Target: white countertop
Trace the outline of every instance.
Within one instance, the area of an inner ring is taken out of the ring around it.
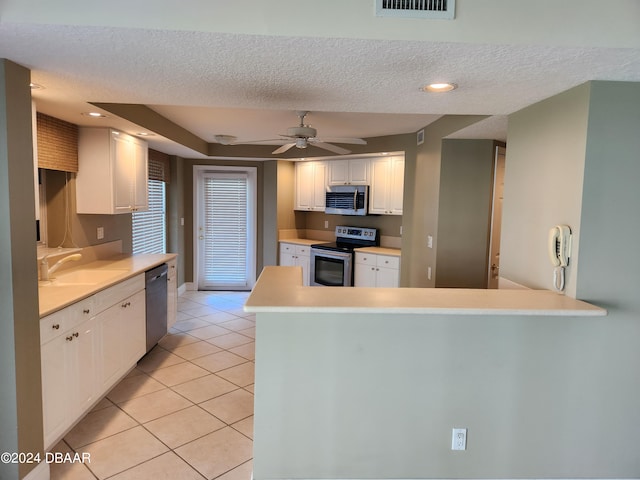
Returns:
[[[53,276],[63,280],[66,274],[71,274],[79,270],[93,270],[97,271],[112,270],[118,271],[107,280],[90,285],[84,284],[73,285],[55,286],[55,279],[50,285],[46,282],[39,282],[39,309],[41,318],[74,303],[95,293],[177,257],[177,254],[145,254],[141,255],[121,255],[103,260],[98,260],[72,268],[57,272]]]
[[[302,269],[298,267],[265,267],[244,307],[247,312],[265,312],[374,313],[431,314],[566,316],[603,316],[607,314],[606,310],[588,303],[546,290],[492,290],[470,289],[323,287],[302,287]]]
[[[282,243],[287,243],[301,245],[309,246],[311,245],[324,243],[328,243],[327,241],[310,239],[292,238],[290,239],[280,239],[279,242]]]
[[[399,257],[401,256],[401,250],[399,249],[383,247],[364,247],[360,248],[356,248],[355,251],[358,252],[375,254],[380,255],[396,256]]]

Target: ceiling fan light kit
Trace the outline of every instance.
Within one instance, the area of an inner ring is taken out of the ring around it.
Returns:
[[[218,134],[214,136],[215,141],[223,145],[230,145],[234,143],[237,138],[236,136],[228,135],[224,135]]]
[[[301,149],[305,149],[310,145],[339,154],[346,154],[351,153],[351,151],[328,142],[365,145],[367,143],[364,139],[356,138],[344,138],[340,137],[323,139],[317,137],[317,129],[304,124],[304,118],[310,112],[304,111],[296,111],[299,118],[299,126],[287,128],[287,134],[280,134],[281,138],[246,142],[241,143],[283,142],[283,145],[272,152],[275,155],[281,154],[294,147]],[[221,143],[216,136],[217,142]]]

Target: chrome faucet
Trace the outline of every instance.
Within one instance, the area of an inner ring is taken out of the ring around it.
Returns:
[[[82,254],[76,253],[77,254],[72,254],[65,257],[56,262],[53,266],[49,268],[48,259],[49,255],[45,255],[40,262],[40,280],[50,280],[50,275],[54,272],[61,266],[65,263],[72,261],[76,261],[82,259]]]

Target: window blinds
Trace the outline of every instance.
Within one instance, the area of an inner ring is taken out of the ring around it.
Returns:
[[[166,244],[165,183],[158,180],[148,180],[149,204],[148,212],[134,212],[132,215],[132,230],[133,254],[152,253],[166,253]]]
[[[248,285],[247,268],[247,247],[248,235],[247,231],[248,201],[248,176],[243,173],[226,174],[221,172],[204,178],[204,223],[205,237],[204,260],[204,285],[208,287],[243,287]]]

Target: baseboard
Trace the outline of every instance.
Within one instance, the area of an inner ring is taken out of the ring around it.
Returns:
[[[186,291],[198,291],[197,284],[193,282],[184,282],[186,283],[182,285],[185,286]]]

